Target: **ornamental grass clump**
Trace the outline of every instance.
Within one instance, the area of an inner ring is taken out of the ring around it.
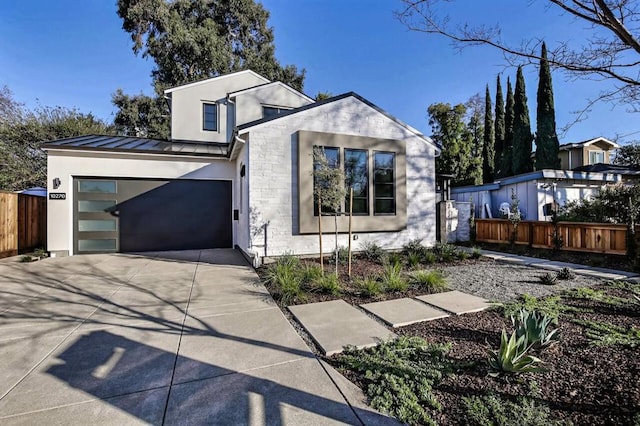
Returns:
[[[361,294],[367,297],[375,297],[381,294],[384,290],[382,285],[376,278],[372,277],[366,277],[361,279],[357,279],[354,284],[360,290]]]
[[[276,263],[269,266],[266,273],[266,280],[268,284],[272,285],[278,298],[283,304],[288,305],[306,301],[306,294],[302,286],[303,282],[299,262],[296,257],[295,262],[289,257],[281,257]]]
[[[401,264],[397,263],[393,263],[389,262],[384,266],[384,270],[381,276],[381,280],[382,284],[387,291],[405,291],[408,287],[408,283],[406,279],[402,276],[402,268]]]
[[[434,293],[443,292],[449,290],[449,287],[446,279],[441,271],[434,270],[428,271],[422,270],[424,271],[418,271],[412,274],[411,279],[412,283],[419,288],[427,290],[430,293]]]

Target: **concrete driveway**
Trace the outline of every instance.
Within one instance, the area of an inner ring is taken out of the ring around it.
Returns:
[[[366,409],[356,388],[314,356],[274,303],[255,273],[238,253],[232,250],[206,250],[132,255],[89,255],[45,260],[29,264],[0,263],[0,421],[2,425],[22,424],[270,424],[388,424],[389,419]]]

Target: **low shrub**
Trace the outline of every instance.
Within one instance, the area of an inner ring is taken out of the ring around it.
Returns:
[[[550,325],[553,319],[549,316],[537,311],[528,311],[525,309],[521,309],[517,317],[512,315],[511,320],[515,328],[515,333],[517,338],[524,336],[527,346],[535,349],[539,349],[550,345],[558,341],[557,329],[551,329]]]
[[[640,328],[633,327],[627,328],[604,322],[585,320],[575,320],[574,322],[585,327],[585,334],[592,344],[598,346],[604,346],[619,345],[634,348],[640,346]]]
[[[308,285],[312,284],[315,281],[323,276],[323,271],[319,265],[309,264],[305,264],[300,271],[301,279],[303,284]]]
[[[338,263],[342,265],[346,265],[348,262],[348,257],[349,253],[347,247],[340,246],[337,251],[338,261]],[[336,252],[334,251],[331,256],[329,262],[333,264],[335,264],[336,260]]]
[[[426,251],[423,257],[423,262],[428,265],[432,265],[436,263],[438,259],[437,255],[432,251]]]
[[[482,256],[482,252],[480,248],[478,247],[473,247],[471,255],[472,260],[473,259],[478,259]]]
[[[374,242],[368,241],[370,242],[365,242],[361,245],[361,249],[360,254],[364,259],[375,262],[380,262],[383,260],[385,253],[383,249],[379,245]]]
[[[406,423],[415,424],[436,425],[428,410],[441,410],[442,408],[432,391],[433,386],[441,381],[444,375],[452,372],[455,366],[445,357],[451,346],[429,343],[422,338],[402,336],[393,341],[383,343],[373,348],[358,350],[352,347],[348,348],[335,359],[339,367],[355,372],[362,378],[365,392],[370,399],[372,408],[391,415]]]
[[[408,266],[413,268],[419,265],[422,257],[420,253],[414,252],[410,252],[407,256],[407,262]]]
[[[559,316],[564,313],[571,312],[575,312],[577,309],[563,303],[561,296],[551,296],[544,298],[538,298],[524,293],[519,300],[503,304],[503,312],[507,318],[518,315],[520,310],[524,309],[528,311],[537,311],[551,317],[553,323],[557,324]]]
[[[312,284],[312,287],[314,291],[335,295],[340,295],[341,288],[338,276],[332,273],[329,273],[315,279]]]
[[[557,278],[561,280],[571,280],[575,279],[576,275],[570,268],[564,267],[557,274]]]
[[[491,394],[479,396],[463,397],[463,402],[465,407],[467,424],[470,426],[509,426],[513,425],[526,426],[558,426],[564,424],[563,422],[554,420],[551,415],[551,411],[547,405],[538,403],[535,399],[522,397],[515,402],[490,393]]]
[[[408,284],[406,279],[402,276],[402,272],[401,264],[397,263],[387,263],[384,268],[383,273],[381,277],[382,284],[387,291],[403,291],[408,288]]]
[[[369,297],[375,297],[381,294],[384,290],[381,284],[378,280],[373,277],[366,277],[361,279],[357,279],[355,282],[356,287],[360,290],[362,295]]]
[[[443,292],[449,290],[448,284],[442,272],[435,270],[429,271],[419,271],[415,272],[412,276],[412,283],[417,286],[426,290],[431,293]]]
[[[493,371],[490,375],[495,376],[503,373],[508,374],[517,374],[535,372],[542,372],[546,370],[539,366],[541,360],[533,356],[527,354],[529,348],[525,336],[517,337],[515,331],[508,338],[505,329],[502,330],[500,347],[497,352],[489,351],[489,365]]]
[[[276,263],[269,266],[266,273],[266,281],[274,287],[275,292],[282,303],[286,305],[306,301],[306,295],[302,287],[302,275],[299,269],[299,262],[293,262],[288,258],[280,258]]]
[[[402,265],[403,261],[403,257],[401,253],[397,252],[389,252],[385,260],[385,263],[395,265]]]
[[[451,244],[445,243],[437,243],[435,247],[434,246],[434,251],[442,262],[450,262],[458,257],[458,251],[457,247]]]
[[[407,255],[414,254],[421,256],[425,253],[427,249],[422,243],[422,239],[414,239],[409,242],[403,246],[403,253]]]
[[[459,250],[457,253],[457,258],[460,260],[465,260],[469,258],[470,256],[467,252],[463,250]]]
[[[539,277],[541,284],[546,285],[553,285],[557,284],[557,276],[551,273],[547,273]]]
[[[31,256],[25,255],[20,257],[20,261],[21,263],[25,263],[32,262],[33,260]]]

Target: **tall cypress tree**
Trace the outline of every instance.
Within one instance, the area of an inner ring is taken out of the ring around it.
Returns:
[[[544,41],[542,47],[539,74],[539,79],[537,95],[537,120],[536,143],[536,169],[540,170],[545,169],[560,169],[561,165],[559,157],[559,142],[556,132],[555,113],[552,80],[549,64],[547,58],[547,50]]]
[[[495,138],[493,117],[492,110],[492,103],[488,84],[486,85],[485,102],[484,129],[483,148],[482,154],[483,162],[483,183],[488,183],[493,182],[495,169],[494,156],[494,150]]]
[[[497,79],[495,109],[495,123],[494,121],[495,129],[494,157],[495,177],[501,177],[503,172],[502,163],[502,158],[504,149],[505,137],[505,108],[501,84],[500,77],[498,74]]]
[[[529,112],[527,102],[525,83],[521,65],[517,71],[517,77],[514,98],[513,143],[513,174],[516,175],[533,171],[532,159],[531,159],[533,136],[531,132]]]
[[[507,89],[505,113],[505,133],[504,146],[502,158],[502,177],[513,176],[513,134],[514,112],[514,97],[511,83],[508,76],[507,85]]]

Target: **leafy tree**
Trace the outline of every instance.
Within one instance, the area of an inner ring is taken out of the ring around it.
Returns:
[[[631,144],[621,146],[619,149],[617,149],[615,157],[613,161],[614,164],[625,166],[633,166],[640,167],[640,143],[636,142]]]
[[[484,134],[483,149],[483,183],[488,183],[493,182],[495,169],[494,156],[495,156],[494,149],[495,142],[494,123],[492,113],[492,103],[488,84],[486,87],[485,102]]]
[[[508,76],[507,83],[507,89],[505,113],[505,136],[503,153],[502,158],[502,171],[501,176],[504,177],[512,176],[514,174],[513,169],[513,127],[515,114],[514,107],[515,102],[511,83]]]
[[[153,60],[155,64],[152,74],[155,98],[143,95],[129,96],[117,91],[113,97],[114,104],[119,107],[115,121],[124,133],[169,138],[169,129],[167,119],[168,111],[161,96],[166,88],[245,69],[251,69],[272,80],[278,80],[302,91],[305,72],[291,65],[283,66],[276,60],[273,29],[268,26],[269,12],[259,3],[249,0],[118,0],[118,14],[123,21],[123,29],[130,34],[134,53]]]
[[[333,97],[334,95],[329,92],[318,92],[318,93],[315,98],[316,101],[321,101]]]
[[[467,112],[466,107],[462,104],[455,105],[454,107],[447,103],[437,103],[429,106],[428,110],[429,120],[429,124],[432,128],[432,139],[442,146],[442,151],[441,156],[436,159],[436,172],[444,174],[454,174],[453,182],[456,183],[465,179],[467,170],[468,170],[471,156],[471,150],[467,140],[468,134],[464,120]]]
[[[528,109],[524,77],[522,71],[522,67],[518,67],[514,99],[513,144],[513,174],[515,175],[529,172],[533,170],[531,158],[533,136],[531,133],[529,111]]]
[[[495,128],[494,157],[495,177],[502,177],[503,173],[503,155],[505,147],[505,108],[501,84],[499,75],[498,74],[496,85],[495,123],[494,121]]]
[[[36,186],[46,186],[46,155],[40,148],[41,142],[87,134],[105,134],[110,133],[112,129],[91,114],[81,113],[75,109],[40,106],[31,111],[15,100],[10,90],[5,87],[0,91],[0,189],[14,191]]]
[[[640,109],[640,76],[637,65],[640,60],[640,15],[637,2],[626,0],[594,0],[590,1],[546,0],[548,11],[556,11],[567,16],[567,40],[558,40],[556,45],[549,53],[549,63],[551,67],[561,69],[570,78],[582,78],[615,83],[600,93],[598,99],[630,105],[635,110]],[[449,0],[402,0],[404,7],[396,15],[409,29],[429,34],[439,34],[451,40],[456,48],[473,45],[489,45],[504,52],[506,60],[511,64],[519,62],[537,63],[542,59],[539,49],[540,43],[538,39],[521,40],[521,37],[514,37],[520,44],[510,44],[503,38],[500,25],[475,25],[455,21],[456,13],[449,8],[464,7],[461,1]],[[571,31],[572,26],[576,27],[581,31]],[[492,16],[491,11],[487,10],[486,16]],[[530,2],[533,6],[539,2]]]
[[[561,165],[559,157],[559,143],[556,130],[554,100],[551,74],[547,58],[547,52],[545,43],[542,44],[537,97],[537,116],[536,147],[536,169],[540,170],[545,169],[560,169]]]
[[[474,185],[481,184],[483,180],[483,163],[484,135],[484,126],[485,106],[484,101],[478,93],[469,99],[465,104],[467,111],[467,115],[466,119],[468,136],[465,139],[470,146],[471,157],[465,174],[465,179],[458,183]]]
[[[343,200],[345,200],[346,192],[344,171],[336,164],[330,164],[325,152],[321,147],[314,147],[313,153],[314,165],[313,175],[314,179],[314,194],[316,198],[320,200],[322,212],[318,212],[319,216],[326,211],[334,213],[335,239],[335,268],[336,277],[338,274],[339,253],[338,240],[338,231],[337,218],[340,214]],[[323,238],[320,234],[319,238]]]

